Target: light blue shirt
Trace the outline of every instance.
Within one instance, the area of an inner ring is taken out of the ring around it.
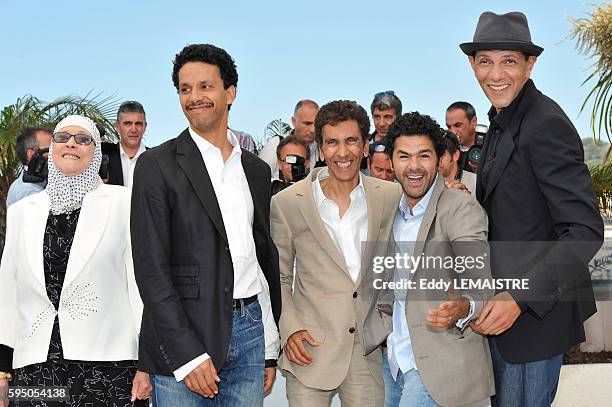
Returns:
[[[391,372],[395,380],[400,369],[404,374],[413,369],[417,369],[410,336],[405,315],[405,304],[406,290],[396,290],[393,311],[393,332],[387,337],[388,357]],[[432,186],[429,190],[413,208],[411,213],[405,194],[403,194],[394,220],[393,229],[394,238],[400,251],[412,254],[419,229],[434,189]],[[395,280],[409,278],[410,270],[396,270]]]
[[[388,356],[390,371],[396,381],[398,372],[406,373],[413,369],[418,370],[413,352],[411,339],[406,319],[405,306],[406,290],[397,289],[395,293],[395,297],[393,309],[393,332],[387,337]],[[433,192],[435,181],[430,189],[410,211],[405,194],[403,194],[394,220],[393,229],[394,238],[397,244],[398,251],[402,253],[406,252],[410,257],[413,253],[415,242],[425,213]],[[461,330],[474,314],[475,303],[471,297],[464,295],[470,302],[470,309],[467,317],[457,320],[456,324]],[[397,269],[394,277],[397,282],[401,279],[410,279],[410,269]]]
[[[38,183],[27,183],[23,181],[23,173],[27,170],[27,166],[24,166],[23,170],[15,180],[10,186],[7,196],[6,203],[7,208],[13,204],[21,199],[39,192],[43,190],[46,186],[47,182],[45,181]]]

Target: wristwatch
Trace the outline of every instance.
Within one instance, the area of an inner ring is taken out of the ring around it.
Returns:
[[[12,374],[7,372],[0,371],[0,379],[5,379],[9,381],[13,380],[12,379]]]

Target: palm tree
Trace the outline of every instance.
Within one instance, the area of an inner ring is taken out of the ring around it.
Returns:
[[[589,102],[593,103],[591,114],[591,128],[593,132],[593,141],[601,144],[602,131],[612,143],[612,4],[608,2],[594,6],[594,10],[587,17],[578,19],[570,18],[574,26],[570,33],[570,37],[577,40],[576,46],[580,53],[590,58],[594,58],[593,71],[582,84],[590,82],[595,84],[585,99],[581,108],[581,113]],[[603,216],[612,217],[612,144],[611,144],[601,164],[590,167],[593,184]]]
[[[105,138],[109,141],[118,140],[118,135],[113,126],[115,116],[118,107],[118,103],[113,96],[103,98],[101,94],[92,96],[88,94],[83,97],[73,95],[60,98],[49,103],[42,101],[34,96],[28,95],[18,99],[15,104],[4,107],[0,115],[0,255],[4,247],[6,208],[6,197],[10,185],[21,171],[21,164],[15,150],[15,144],[16,138],[23,127],[30,126],[40,126],[52,128],[63,118],[71,114],[79,114],[89,117],[107,130]]]
[[[591,115],[591,128],[595,139],[601,140],[602,130],[611,142],[612,130],[612,3],[603,3],[595,7],[594,11],[585,18],[569,18],[574,26],[570,33],[570,38],[576,39],[576,47],[582,55],[595,59],[592,72],[582,84],[596,82],[584,101],[580,111],[582,111],[591,100],[593,104]],[[610,149],[606,158],[611,158]]]

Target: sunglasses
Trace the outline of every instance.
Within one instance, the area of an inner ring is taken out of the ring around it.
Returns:
[[[80,145],[90,145],[94,141],[92,136],[84,134],[78,134],[74,135],[66,132],[57,132],[52,135],[53,142],[58,143],[67,143],[70,139],[70,138],[74,137],[75,142]]]
[[[372,144],[371,144],[369,149],[370,155],[374,155],[372,154],[380,152],[385,152],[385,146],[384,144],[374,143]]]
[[[377,93],[374,96],[375,100],[377,98],[380,98],[386,95],[388,95],[395,96],[395,92],[391,90],[387,90],[389,91],[385,91]]]

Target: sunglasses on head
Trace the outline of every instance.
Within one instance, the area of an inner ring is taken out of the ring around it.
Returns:
[[[372,155],[375,153],[381,152],[385,152],[385,145],[381,143],[372,143],[374,144],[370,144],[370,148],[369,149],[370,155]]]
[[[375,99],[380,98],[386,95],[388,95],[395,96],[395,92],[391,90],[387,90],[389,91],[385,91],[377,93],[374,96]]]
[[[90,145],[94,141],[92,136],[84,134],[78,134],[74,135],[67,132],[57,132],[52,135],[53,142],[58,143],[67,143],[70,139],[70,138],[74,137],[75,142],[80,145]]]

